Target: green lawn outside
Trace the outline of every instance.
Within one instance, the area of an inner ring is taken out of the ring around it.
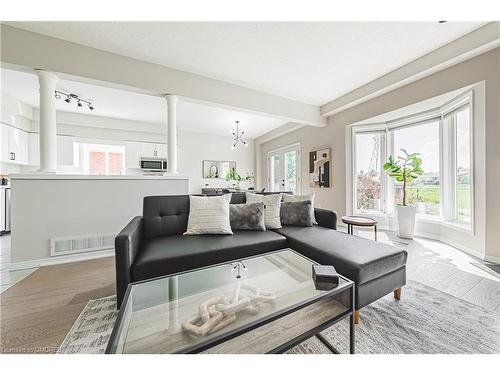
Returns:
[[[438,206],[440,202],[440,186],[432,185],[416,186],[410,186],[408,189],[410,197],[414,200],[414,199],[419,202],[424,202],[431,206]],[[459,216],[470,216],[470,185],[466,184],[459,184],[457,192],[457,208]]]

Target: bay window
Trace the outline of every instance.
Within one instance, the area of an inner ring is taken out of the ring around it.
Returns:
[[[472,183],[473,179],[472,156],[472,94],[468,93],[443,107],[383,123],[353,127],[352,167],[353,175],[353,213],[394,215],[396,205],[402,203],[402,185],[386,175],[382,167],[390,155],[398,156],[402,154],[401,148],[411,153],[419,153],[422,160],[423,175],[413,181],[408,187],[409,204],[417,207],[417,217],[443,221],[472,230],[473,204]]]

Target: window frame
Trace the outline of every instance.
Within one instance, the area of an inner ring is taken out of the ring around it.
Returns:
[[[452,141],[453,148],[450,156],[450,165],[449,169],[451,170],[449,178],[450,180],[450,187],[449,192],[453,197],[453,205],[450,205],[448,215],[447,222],[453,225],[459,226],[466,230],[470,227],[471,231],[474,232],[474,154],[473,121],[473,107],[470,102],[459,102],[455,107],[447,112],[443,117],[444,123],[449,118],[449,124],[444,125],[449,127],[450,138],[454,140]],[[469,158],[470,178],[470,188],[469,192],[470,206],[470,213],[471,219],[470,223],[459,219],[457,215],[458,198],[457,191],[457,161],[458,157],[457,152],[457,123],[456,118],[457,114],[469,108],[469,150],[470,154]]]
[[[126,147],[124,146],[112,144],[94,143],[80,143],[83,148],[82,154],[84,167],[84,172],[86,175],[90,175],[90,169],[89,158],[90,152],[103,152],[105,155],[105,171],[104,175],[106,176],[110,175],[109,172],[109,153],[123,153],[122,167],[123,173],[126,173]]]
[[[353,189],[352,200],[353,204],[352,211],[355,214],[382,215],[386,213],[387,196],[386,192],[387,188],[387,180],[386,175],[383,171],[383,166],[385,159],[387,144],[387,130],[384,124],[384,127],[377,130],[373,128],[356,131],[353,127],[352,138],[352,183]],[[380,134],[380,165],[381,177],[380,181],[381,197],[381,210],[377,211],[359,211],[357,208],[357,170],[356,146],[355,137],[360,134]]]
[[[437,122],[438,123],[439,141],[438,139],[439,147],[439,169],[440,191],[439,215],[416,214],[418,218],[429,220],[443,220],[443,187],[442,189],[443,181],[443,164],[442,141],[442,134],[443,122],[441,114],[436,115],[433,111],[433,114],[424,119],[417,122],[390,127],[388,131],[391,138],[391,146],[387,155],[386,158],[391,154],[396,155],[399,150],[395,150],[394,145],[394,133],[398,130],[416,127],[425,125]],[[392,209],[388,210],[388,214],[394,212],[396,205],[394,201],[395,183],[394,179],[390,177],[390,189],[392,194],[390,202]]]
[[[356,150],[357,146],[356,139],[356,134],[379,133],[383,134],[381,142],[381,163],[384,164],[390,154],[394,154],[394,130],[417,126],[439,121],[439,145],[440,211],[439,216],[427,215],[417,215],[417,221],[432,222],[439,222],[447,226],[469,233],[474,234],[475,217],[474,184],[474,106],[473,91],[469,90],[439,107],[386,122],[358,125],[353,125],[351,131],[351,184],[352,188],[351,205],[351,212],[358,214],[393,217],[395,213],[394,190],[394,181],[384,173],[385,178],[381,178],[381,194],[383,198],[382,211],[366,212],[357,210],[357,179],[356,169],[357,165]],[[471,222],[457,220],[456,211],[457,200],[456,195],[456,143],[456,124],[451,125],[447,123],[449,117],[455,118],[455,114],[469,107],[469,138],[470,160],[470,188]],[[453,194],[453,199],[445,201],[444,197]]]

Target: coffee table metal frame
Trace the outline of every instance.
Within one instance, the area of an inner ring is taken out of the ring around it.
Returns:
[[[273,349],[265,354],[280,354],[305,341],[314,336],[316,336],[332,353],[339,354],[339,351],[328,342],[321,333],[324,330],[349,317],[350,332],[349,335],[349,348],[350,354],[355,354],[355,326],[354,322],[355,302],[355,293],[354,282],[340,275],[338,276],[347,281],[340,286],[332,289],[327,293],[307,299],[284,309],[249,323],[241,327],[235,329],[222,336],[216,337],[194,345],[182,351],[177,352],[174,354],[193,354],[202,352],[281,318],[293,313],[321,300],[328,298],[350,289],[349,305],[347,310],[333,317],[325,322]],[[118,343],[119,334],[123,325],[124,317],[132,287],[136,285],[213,267],[277,253],[287,250],[296,254],[314,264],[319,264],[292,249],[282,249],[275,251],[216,264],[187,271],[180,272],[168,275],[132,283],[128,285],[125,295],[109,340],[105,350],[105,354],[115,353]]]

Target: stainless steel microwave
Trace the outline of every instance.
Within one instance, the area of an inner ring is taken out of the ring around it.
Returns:
[[[141,158],[140,163],[140,167],[142,170],[149,171],[166,171],[167,169],[167,163],[166,159],[154,158]]]

